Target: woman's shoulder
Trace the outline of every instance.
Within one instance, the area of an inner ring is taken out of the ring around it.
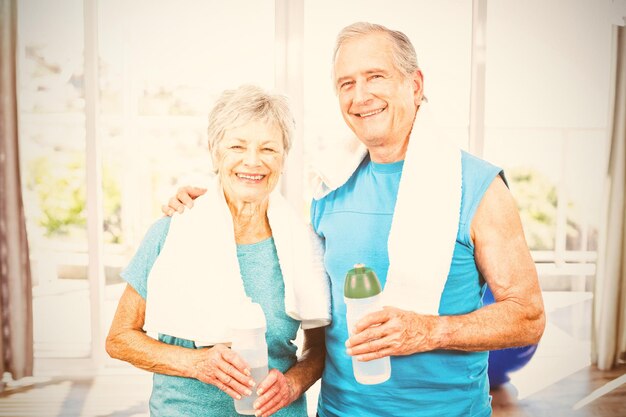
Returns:
[[[138,250],[146,246],[156,246],[161,247],[166,238],[170,228],[172,217],[165,216],[158,219],[151,224],[146,231],[140,244],[139,245]]]
[[[165,216],[159,219],[152,224],[147,231],[135,254],[127,266],[121,273],[122,278],[126,281],[145,299],[147,295],[147,279],[150,271],[162,248],[168,233],[171,221],[170,217]]]

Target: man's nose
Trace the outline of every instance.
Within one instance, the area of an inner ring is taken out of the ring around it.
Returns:
[[[357,81],[354,86],[354,101],[357,103],[363,103],[370,99],[371,95],[368,88],[367,83],[359,81]]]

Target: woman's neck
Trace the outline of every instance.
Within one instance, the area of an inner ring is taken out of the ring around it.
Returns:
[[[272,233],[267,216],[268,201],[258,202],[242,202],[229,200],[227,196],[226,200],[232,216],[233,220],[235,238],[236,244],[247,244],[256,243],[271,237]]]

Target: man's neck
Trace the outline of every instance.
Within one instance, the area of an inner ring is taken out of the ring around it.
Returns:
[[[395,138],[383,140],[382,143],[374,145],[367,146],[370,158],[373,162],[380,163],[391,163],[404,160],[406,155],[411,134],[415,120],[415,115],[413,121],[410,127],[405,133],[395,137]]]
[[[402,141],[401,143],[390,145],[386,145],[368,147],[370,158],[373,162],[380,163],[391,163],[401,161],[405,159],[405,157],[408,145],[408,137],[407,140]]]

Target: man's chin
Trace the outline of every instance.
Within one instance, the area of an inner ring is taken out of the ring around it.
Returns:
[[[368,147],[373,146],[378,146],[384,144],[386,141],[386,135],[383,135],[377,132],[367,131],[368,132],[360,131],[359,133],[355,133],[357,137],[364,145]]]

